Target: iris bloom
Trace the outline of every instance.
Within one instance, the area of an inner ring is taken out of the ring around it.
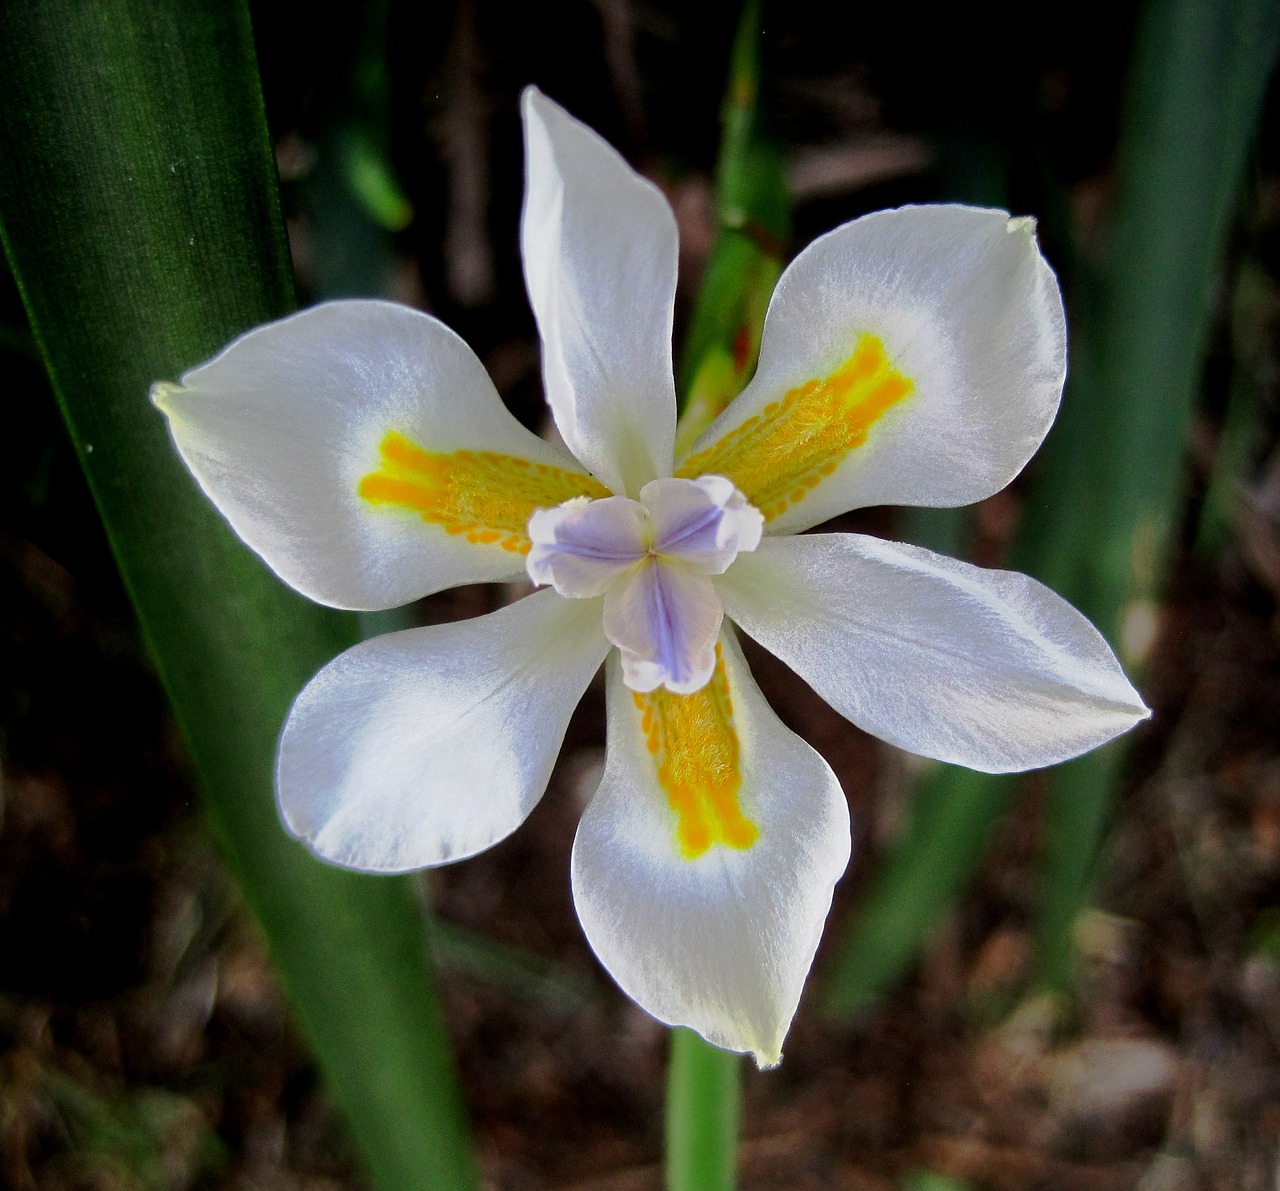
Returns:
[[[1065,372],[1065,324],[1057,281],[1038,251],[1032,221],[955,205],[873,213],[822,236],[787,268],[771,301],[755,378],[682,459],[675,456],[676,406],[671,349],[678,238],[669,204],[598,136],[532,88],[523,99],[528,181],[521,230],[526,281],[541,336],[545,394],[567,450],[530,434],[507,412],[473,352],[433,317],[382,301],[333,302],[254,330],[155,396],[186,465],[237,532],[287,583],[318,602],[345,609],[387,609],[457,584],[529,578],[542,589],[486,617],[385,635],[356,646],[323,668],[295,701],[278,749],[278,800],[286,826],[322,858],[363,872],[400,872],[470,857],[503,839],[528,816],[546,786],[573,709],[603,662],[607,665],[608,746],[602,779],[579,824],[571,861],[574,903],[592,948],[625,992],[661,1021],[692,1027],[714,1043],[776,1064],[851,844],[846,803],[829,765],[772,713],[749,673],[733,625],[784,661],[855,725],[916,754],[998,773],[1053,764],[1104,743],[1148,714],[1101,635],[1062,599],[1024,575],[976,568],[917,547],[846,533],[793,536],[846,510],[888,503],[951,507],[983,499],[1009,483],[1037,448],[1056,413]]]

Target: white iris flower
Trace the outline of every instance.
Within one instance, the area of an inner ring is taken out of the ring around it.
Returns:
[[[845,799],[828,764],[771,712],[750,674],[729,621],[789,665],[852,723],[913,753],[996,773],[1054,764],[1104,743],[1149,714],[1101,635],[1075,610],[1035,580],[852,533],[792,536],[849,509],[889,503],[954,507],[989,497],[1021,471],[1054,420],[1066,368],[1062,298],[1028,220],[959,205],[905,208],[862,217],[816,240],[783,274],[768,310],[756,376],[685,457],[678,459],[671,343],[677,260],[676,224],[666,200],[597,135],[532,88],[523,96],[528,178],[521,233],[526,280],[541,335],[545,392],[567,451],[529,433],[508,413],[472,351],[433,317],[382,301],[336,301],[252,331],[174,384],[153,389],[184,462],[237,532],[288,583],[316,601],[343,609],[387,609],[457,584],[530,578],[546,588],[486,617],[385,635],[354,647],[325,667],[297,698],[279,744],[278,799],[286,826],[323,859],[364,872],[402,872],[478,854],[515,830],[543,795],[574,706],[607,659],[608,734],[605,772],[579,826],[572,857],[573,899],[591,946],[625,992],[661,1021],[692,1027],[714,1043],[776,1064],[851,844]]]

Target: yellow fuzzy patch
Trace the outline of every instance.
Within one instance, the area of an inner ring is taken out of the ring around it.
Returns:
[[[611,493],[593,478],[510,455],[464,450],[442,453],[425,450],[395,431],[387,432],[380,445],[380,466],[360,479],[358,494],[370,504],[410,509],[428,523],[438,525],[451,535],[465,535],[468,541],[482,545],[496,545],[514,553],[527,554],[532,546],[525,530],[535,509],[554,507],[576,496],[607,497]]]
[[[645,694],[633,692],[634,704],[641,714],[641,727],[661,785],[676,816],[676,842],[682,858],[692,861],[707,853],[715,843],[739,850],[751,849],[759,835],[759,828],[742,813],[738,799],[742,778],[739,763],[739,748],[725,664],[718,645],[716,670],[708,684],[695,694],[681,695],[661,689]]]
[[[832,374],[805,382],[768,405],[708,448],[684,461],[675,475],[690,478],[711,474],[727,476],[767,520],[773,520],[835,472],[848,453],[864,444],[871,428],[887,411],[910,395],[914,383],[891,365],[879,336],[860,334],[853,352]]]

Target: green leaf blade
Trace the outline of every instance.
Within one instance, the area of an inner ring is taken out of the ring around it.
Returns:
[[[477,1184],[413,888],[402,880],[363,877],[321,865],[285,835],[275,811],[272,777],[277,734],[294,694],[319,666],[356,638],[353,622],[289,594],[233,536],[184,471],[146,394],[150,381],[175,378],[244,330],[292,308],[292,283],[247,16],[242,5],[170,0],[143,6],[112,0],[94,6],[51,0],[15,0],[0,11],[0,216],[5,244],[55,389],[125,580],[206,793],[209,815],[266,934],[285,983],[380,1187],[469,1189]]]

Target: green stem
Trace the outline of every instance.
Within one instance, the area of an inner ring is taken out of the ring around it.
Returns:
[[[675,1029],[672,1034],[666,1101],[666,1191],[732,1191],[736,1181],[737,1148],[740,1120],[741,1056],[712,1046],[691,1030]]]

